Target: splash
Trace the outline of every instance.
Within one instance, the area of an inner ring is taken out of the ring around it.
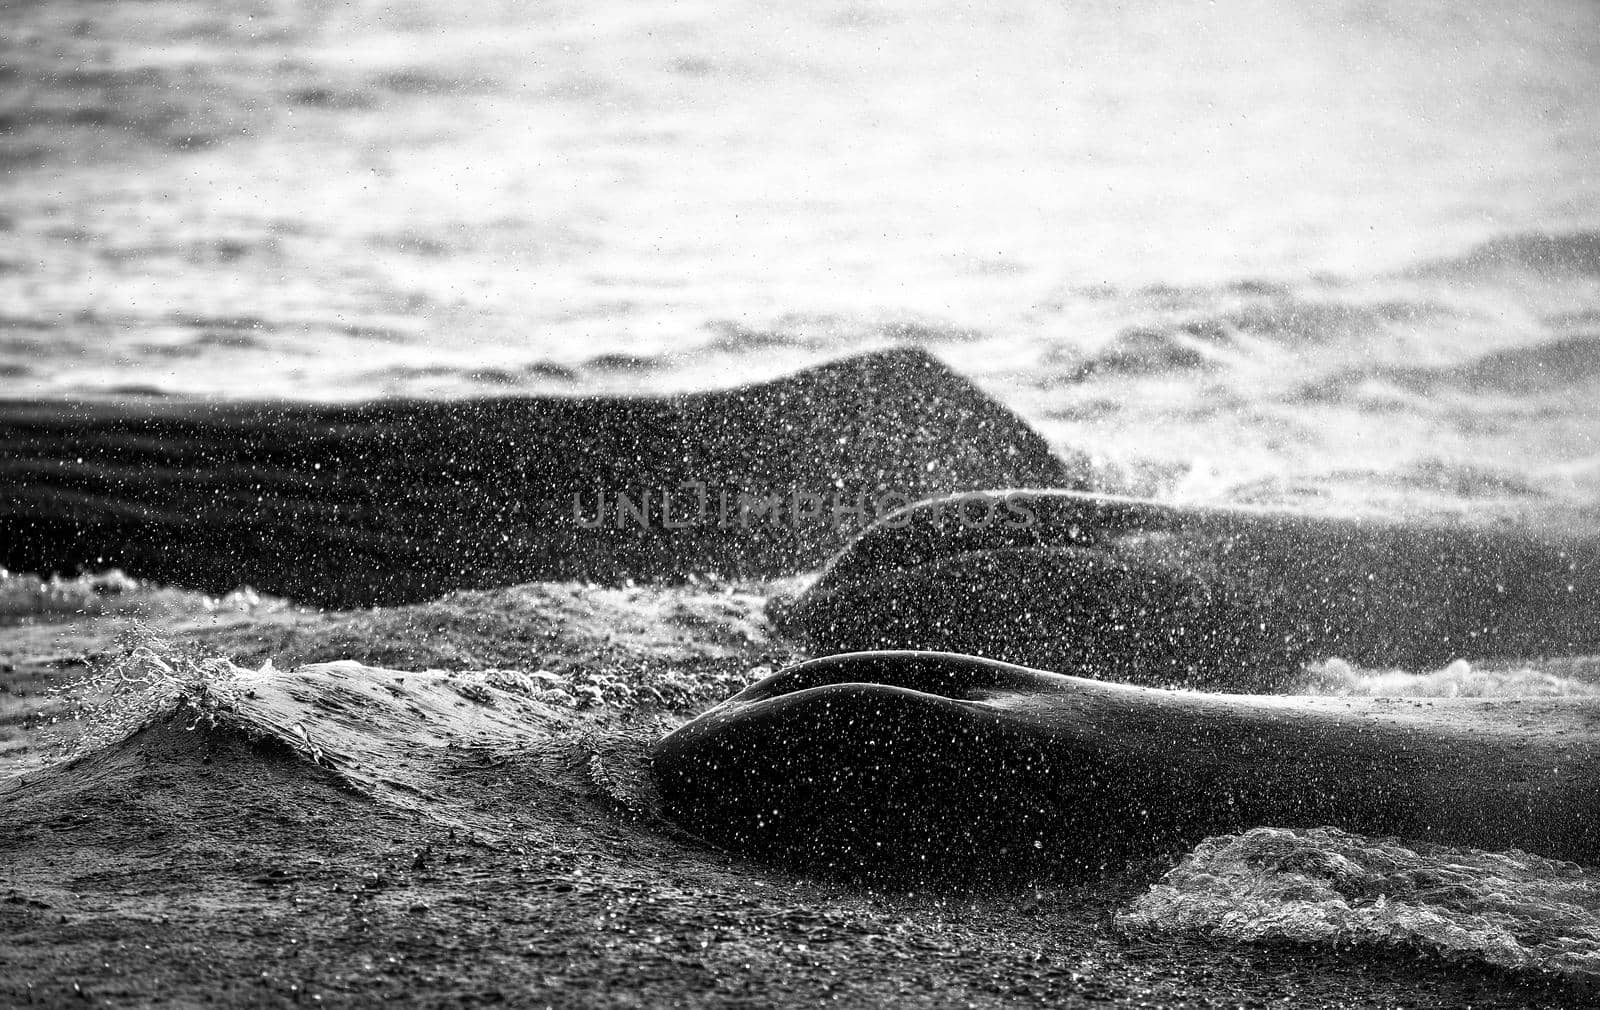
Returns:
[[[437,816],[445,800],[441,767],[455,755],[489,748],[497,752],[527,747],[570,723],[572,709],[603,703],[598,692],[553,674],[492,670],[465,673],[438,671],[404,672],[340,661],[280,670],[269,660],[253,670],[143,630],[128,632],[128,649],[60,694],[76,703],[73,713],[82,725],[77,736],[61,735],[54,741],[58,757],[71,760],[118,748],[151,726],[236,734],[253,741],[269,741],[336,775],[350,788],[390,803]]]

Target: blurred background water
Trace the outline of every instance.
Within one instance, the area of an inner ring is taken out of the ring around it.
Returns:
[[[1291,502],[1310,509],[1487,513],[1588,523],[1600,517],[1600,101],[1600,6],[1588,0],[1513,3],[879,2],[760,3],[264,2],[8,3],[0,28],[0,396],[338,397],[671,391],[734,383],[885,343],[920,343],[1022,413],[1058,445],[1090,451],[1106,488],[1186,501]]]

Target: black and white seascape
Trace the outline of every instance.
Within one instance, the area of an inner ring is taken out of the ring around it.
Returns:
[[[61,2],[0,9],[0,1005],[1579,1007],[1600,992],[1600,105],[1600,9],[1592,3],[771,3]]]

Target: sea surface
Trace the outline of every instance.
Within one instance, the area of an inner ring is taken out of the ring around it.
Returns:
[[[1600,2],[1288,1],[702,2],[361,0],[17,0],[0,5],[0,398],[349,400],[393,396],[652,394],[734,385],[889,344],[918,344],[1016,410],[1062,451],[1089,454],[1098,488],[1185,503],[1270,503],[1329,513],[1452,516],[1594,531],[1600,508]],[[0,779],[57,758],[44,729],[102,745],[185,691],[207,697],[236,678],[253,689],[228,718],[320,765],[325,746],[395,777],[415,807],[445,824],[460,784],[434,766],[438,743],[498,704],[523,719],[531,705],[614,729],[650,695],[677,722],[785,658],[767,634],[756,589],[532,585],[385,611],[319,615],[245,589],[221,598],[104,572],[57,580],[0,572]],[[1388,893],[1358,901],[1295,864],[1214,861],[1230,839],[1208,841],[1144,902],[1151,926],[1246,939],[1405,948],[1529,973],[1593,979],[1600,938],[1596,872],[1516,854],[1469,855],[1517,886]],[[1600,689],[1600,656],[1408,671],[1362,670],[1334,657],[1304,672],[1303,694],[1592,698]],[[1317,866],[1391,859],[1396,842],[1327,833],[1293,842]],[[1405,851],[1408,880],[1458,880],[1462,854]],[[216,673],[185,673],[197,646],[262,666]],[[97,852],[51,820],[54,851]],[[232,878],[182,869],[184,893]],[[90,886],[52,871],[40,879],[65,895]],[[143,690],[130,701],[93,694],[108,683]],[[608,835],[600,873],[622,873]],[[128,879],[152,880],[144,854]]]
[[[886,343],[919,343],[1023,414],[1058,446],[1090,452],[1106,488],[1182,501],[1286,502],[1331,511],[1464,512],[1592,525],[1600,509],[1600,6],[1586,0],[1539,3],[968,3],[274,2],[155,0],[140,3],[24,2],[0,9],[0,396],[364,397],[670,391],[734,384]]]

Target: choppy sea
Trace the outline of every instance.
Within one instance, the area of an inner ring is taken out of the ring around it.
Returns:
[[[0,17],[0,396],[355,398],[675,390],[734,384],[884,343],[920,343],[1022,413],[1058,445],[1092,453],[1108,488],[1184,501],[1294,502],[1314,509],[1470,511],[1593,522],[1600,496],[1600,8],[1588,0],[1528,4],[899,2],[515,3],[155,0],[136,4],[18,3]]]

